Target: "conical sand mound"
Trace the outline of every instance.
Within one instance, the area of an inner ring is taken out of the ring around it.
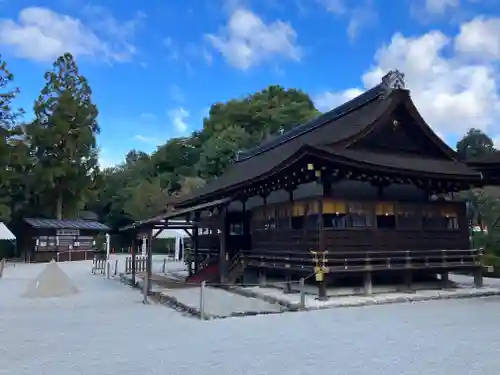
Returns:
[[[36,278],[30,281],[26,290],[23,296],[29,298],[45,298],[69,296],[78,293],[79,291],[74,285],[71,279],[60,268],[53,259]]]

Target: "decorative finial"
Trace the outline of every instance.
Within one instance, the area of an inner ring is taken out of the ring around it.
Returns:
[[[237,150],[235,154],[235,158],[234,156],[235,161],[239,161],[241,152],[241,150]]]
[[[382,78],[382,82],[385,87],[389,90],[396,89],[404,89],[406,88],[406,84],[404,78],[405,75],[398,70],[391,70]]]

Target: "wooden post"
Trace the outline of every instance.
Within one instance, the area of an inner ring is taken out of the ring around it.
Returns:
[[[285,287],[284,293],[292,293],[291,280],[291,275],[287,272],[286,276]]]
[[[166,263],[167,259],[165,257],[163,261],[162,272],[164,274],[166,274]]]
[[[118,264],[118,259],[115,260],[115,265],[114,276],[118,275],[117,274]]]
[[[202,281],[200,287],[200,294],[199,309],[200,319],[203,320],[205,319],[205,314],[204,309],[205,311],[204,300],[204,294],[206,285],[206,281]]]
[[[136,282],[136,251],[135,253],[136,243],[137,240],[134,235],[133,245],[132,243],[131,252],[131,268],[132,278],[131,276],[132,285],[135,286]]]
[[[301,277],[299,286],[300,290],[300,307],[301,309],[305,309],[306,305],[305,296],[305,279]]]
[[[146,264],[147,290],[147,294],[151,293],[152,288],[151,283],[152,285],[152,229],[149,229],[148,233],[147,244],[147,255]]]
[[[444,271],[440,273],[441,283],[443,289],[446,289],[449,285],[449,273],[446,271]]]
[[[221,234],[219,234],[220,238],[219,261],[220,282],[225,283],[227,275],[227,261],[226,259],[227,255],[226,246],[227,240],[226,242],[227,233],[226,222],[226,218],[227,204],[222,204],[219,212],[220,218],[219,216]]]
[[[366,272],[364,275],[364,293],[366,296],[370,296],[373,294],[372,285],[372,276],[371,272]]]
[[[194,273],[197,273],[199,269],[199,233],[198,227],[200,219],[200,213],[201,212],[197,211],[194,214],[194,224],[192,240],[193,244],[194,260]]]
[[[0,261],[0,279],[2,278],[5,266],[5,258],[2,258]]]
[[[482,287],[483,287],[484,283],[483,276],[483,270],[482,266],[480,267],[478,267],[474,272],[474,285],[479,288]]]

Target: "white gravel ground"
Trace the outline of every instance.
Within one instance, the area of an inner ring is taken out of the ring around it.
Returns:
[[[281,312],[283,308],[279,305],[266,302],[260,299],[246,297],[220,289],[210,287],[206,287],[204,293],[204,312],[210,316],[222,317],[226,317],[236,313],[258,313]],[[200,303],[200,288],[188,288],[186,289],[163,289],[161,293],[175,298],[178,301],[183,304],[199,311]]]
[[[265,375],[304,375],[321,373],[358,375],[444,375],[494,375],[500,372],[500,336],[498,328],[500,297],[439,301],[305,312],[208,321],[192,320],[162,306],[140,304],[141,296],[137,291],[100,276],[91,276],[89,263],[62,263],[63,269],[81,289],[81,293],[66,298],[43,300],[29,300],[19,297],[29,280],[41,271],[41,265],[24,265],[6,269],[5,278],[0,280],[0,375],[71,375],[104,374],[131,375],[143,374],[222,375]]]

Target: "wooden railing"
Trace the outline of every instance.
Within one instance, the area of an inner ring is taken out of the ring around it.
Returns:
[[[147,263],[147,257],[137,256],[135,259],[135,272],[137,273],[144,272],[146,271]],[[127,257],[125,261],[125,274],[129,274],[132,273],[132,257]]]
[[[331,272],[350,272],[372,270],[431,269],[481,267],[482,249],[454,249],[452,250],[406,250],[388,252],[384,251],[365,251],[333,252],[317,253],[324,261],[324,266]],[[248,265],[253,267],[287,269],[300,271],[312,270],[314,266],[314,257],[311,252],[253,251],[245,254]]]
[[[244,271],[245,267],[245,259],[244,254],[242,250],[241,250],[236,253],[236,254],[232,259],[227,272],[228,278],[230,281],[234,281],[242,275]]]

